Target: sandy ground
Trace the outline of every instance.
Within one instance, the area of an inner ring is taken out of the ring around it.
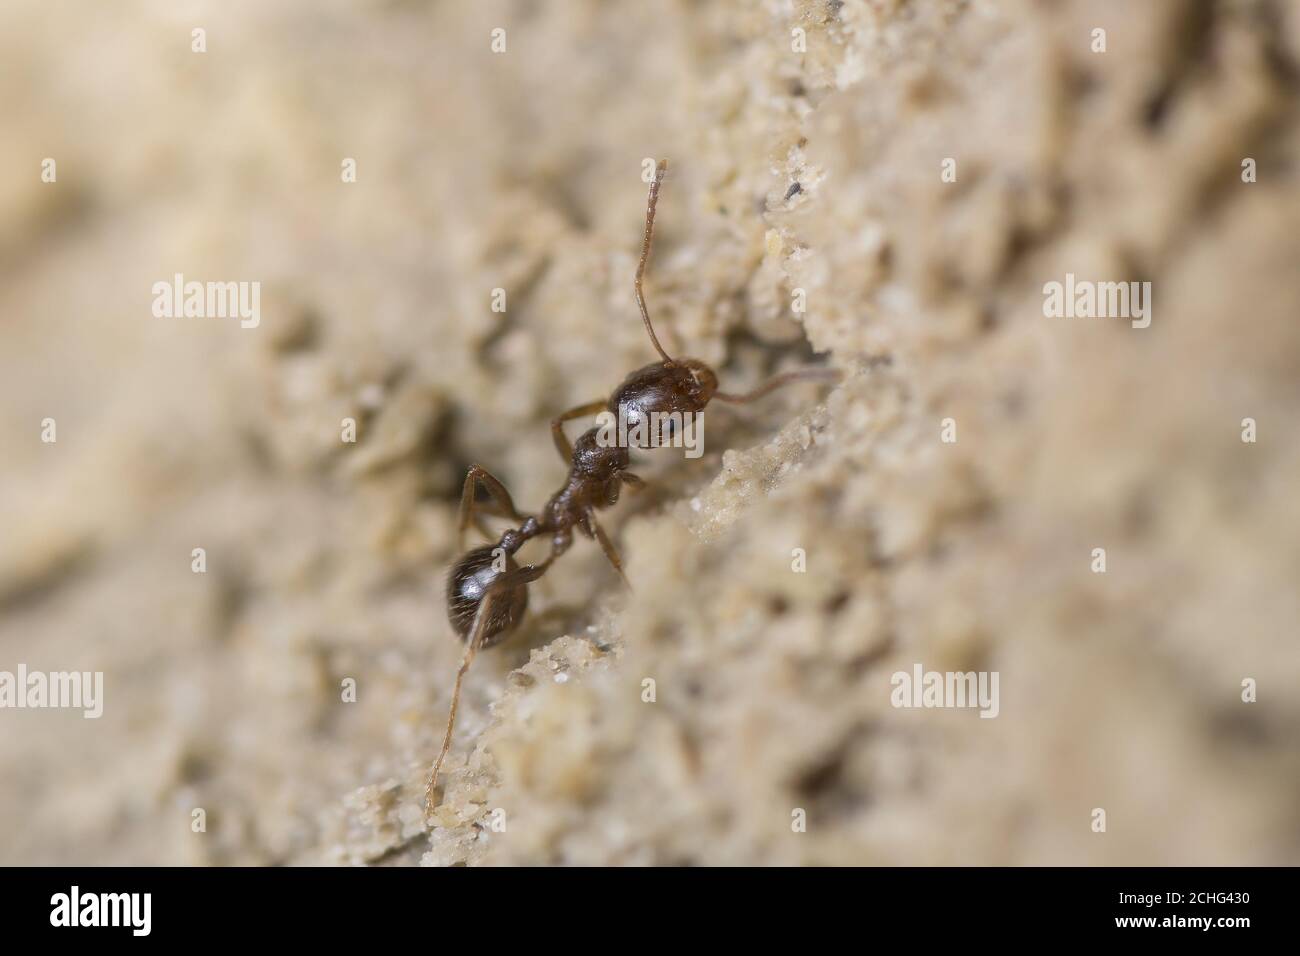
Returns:
[[[0,670],[103,672],[103,717],[66,709],[0,709],[0,863],[1247,864],[1300,862],[1300,588],[1300,110],[1300,11],[1282,0],[473,3],[317,0],[265,4],[8,2],[0,9],[0,445]],[[476,461],[504,480],[523,509],[537,509],[565,476],[547,425],[564,408],[602,397],[652,356],[631,297],[649,157],[670,160],[647,294],[669,348],[712,362],[732,391],[813,360],[845,371],[838,388],[801,384],[739,410],[709,407],[702,459],[664,450],[637,456],[649,488],[605,514],[634,586],[631,594],[583,539],[531,591],[530,615],[514,641],[481,655],[470,675],[435,825],[422,821],[423,782],[441,737],[459,647],[447,625],[442,592],[463,473]],[[1151,282],[1151,322],[1044,316],[1044,286],[1069,274],[1096,281]],[[891,675],[915,668],[998,674],[999,712],[893,707]],[[153,315],[154,282],[260,281],[260,323]]]

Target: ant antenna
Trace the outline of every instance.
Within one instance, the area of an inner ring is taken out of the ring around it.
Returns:
[[[646,306],[642,290],[642,278],[651,249],[655,213],[660,185],[666,173],[667,160],[660,160],[657,164],[654,179],[649,186],[646,220],[642,250],[635,278],[635,294],[645,327],[654,346],[667,365],[676,364],[661,345],[654,331]]]
[[[842,376],[838,370],[823,368],[804,368],[778,375],[749,392],[741,394],[715,392],[712,397],[721,401],[734,404],[744,404],[759,398],[788,384],[799,381],[821,381],[838,382]]]

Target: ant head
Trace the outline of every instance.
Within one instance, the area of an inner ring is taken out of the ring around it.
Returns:
[[[627,427],[627,442],[634,447],[652,447],[656,420],[663,422],[663,433],[660,440],[669,441],[672,433],[671,416],[680,418],[702,412],[717,392],[717,376],[709,366],[699,360],[686,359],[678,361],[654,363],[631,373],[613,394],[607,407],[621,427]],[[620,443],[624,440],[620,431]]]
[[[572,466],[576,473],[595,481],[605,481],[615,478],[631,464],[628,449],[616,445],[602,444],[598,439],[601,429],[593,428],[582,434],[575,442],[572,460]]]

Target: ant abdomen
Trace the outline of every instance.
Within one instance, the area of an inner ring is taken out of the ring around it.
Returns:
[[[487,545],[467,551],[452,569],[447,582],[447,604],[449,621],[461,640],[467,640],[473,629],[480,606],[490,586],[502,574],[518,570],[518,566],[511,555],[497,546]],[[500,642],[521,620],[527,608],[528,598],[527,583],[522,583],[497,592],[487,611],[488,618],[484,623],[480,646],[487,647]]]

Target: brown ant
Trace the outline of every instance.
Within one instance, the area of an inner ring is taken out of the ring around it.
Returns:
[[[738,404],[754,400],[791,382],[810,379],[835,380],[839,374],[829,369],[805,369],[779,375],[744,395],[719,392],[717,374],[700,359],[672,359],[658,341],[645,304],[641,283],[651,249],[656,203],[668,163],[660,160],[649,188],[643,244],[634,284],[637,303],[649,338],[662,360],[630,373],[608,401],[586,402],[552,420],[553,442],[570,470],[564,485],[536,515],[521,515],[503,483],[477,464],[470,467],[464,482],[459,512],[458,547],[463,553],[447,579],[447,603],[450,625],[467,645],[454,684],[444,741],[432,769],[426,795],[428,813],[432,813],[436,781],[452,740],[462,682],[478,651],[501,642],[517,625],[527,609],[529,584],[542,576],[571,545],[574,529],[598,541],[607,559],[627,585],[619,554],[596,518],[596,511],[616,505],[623,484],[637,489],[644,483],[629,470],[629,446],[601,443],[599,428],[589,429],[571,446],[562,428],[566,421],[607,411],[622,417],[638,440],[631,447],[654,447],[656,437],[636,424],[663,422],[667,432],[677,412],[680,419],[702,411],[712,399]],[[493,543],[464,552],[465,535],[470,522],[491,541],[494,537],[479,516],[479,512],[516,522]],[[549,534],[551,553],[540,563],[519,565],[514,557],[525,542]],[[475,502],[479,483],[488,490],[492,504]]]

